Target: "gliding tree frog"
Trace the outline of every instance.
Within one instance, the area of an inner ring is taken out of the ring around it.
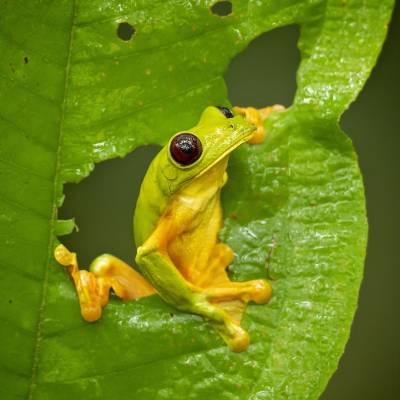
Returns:
[[[137,248],[136,262],[142,275],[121,260],[111,255],[105,254],[98,257],[91,264],[90,271],[79,269],[75,253],[71,253],[62,244],[55,248],[55,257],[59,263],[66,266],[74,281],[78,294],[83,318],[89,322],[101,318],[102,308],[108,303],[109,291],[112,287],[116,295],[125,300],[135,299],[157,293],[169,304],[182,311],[198,314],[209,320],[232,350],[237,352],[245,350],[249,344],[249,335],[239,324],[246,302],[253,301],[259,304],[267,303],[271,295],[271,287],[266,280],[261,279],[244,282],[231,282],[225,270],[235,257],[229,246],[219,241],[218,235],[223,223],[220,193],[228,178],[226,170],[230,153],[244,142],[259,143],[263,141],[265,134],[263,122],[271,111],[282,111],[282,105],[259,109],[234,107],[235,115],[228,108],[210,106],[205,109],[197,125],[188,131],[176,133],[153,160],[142,183],[134,218],[134,231]]]

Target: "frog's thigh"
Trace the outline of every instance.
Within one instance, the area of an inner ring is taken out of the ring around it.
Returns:
[[[229,282],[229,278],[225,270],[234,259],[234,253],[232,249],[226,244],[220,242],[215,245],[212,251],[209,261],[196,282],[196,284],[202,287],[207,287],[226,282]]]
[[[234,252],[227,244],[219,242],[215,245],[207,268],[202,276],[201,286],[204,288],[204,292],[211,301],[218,301],[241,300],[245,302],[253,301],[259,304],[265,304],[269,299],[271,295],[271,287],[268,282],[262,279],[243,282],[231,282],[226,271],[227,266],[234,260]]]
[[[117,296],[125,300],[131,300],[136,299],[154,294],[156,291],[141,275],[130,266],[115,256],[108,254],[103,254],[95,259],[91,264],[90,270],[95,276],[107,281],[114,291]]]

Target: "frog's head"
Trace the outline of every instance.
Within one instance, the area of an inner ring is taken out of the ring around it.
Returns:
[[[257,127],[247,121],[240,115],[235,115],[227,108],[220,106],[209,106],[203,112],[197,125],[191,129],[183,132],[179,132],[173,136],[163,150],[164,168],[163,174],[170,182],[169,187],[174,191],[183,184],[192,180],[202,175],[218,164],[224,172],[226,166],[226,162],[231,152],[241,144],[249,140]]]

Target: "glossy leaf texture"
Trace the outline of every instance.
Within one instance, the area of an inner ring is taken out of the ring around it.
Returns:
[[[232,14],[222,17],[209,12],[214,1],[164,0],[114,0],[0,1],[0,336],[0,398],[5,399],[207,399],[317,399],[337,365],[347,339],[356,305],[366,245],[367,227],[362,180],[351,144],[339,128],[338,119],[361,89],[376,60],[385,36],[393,4],[391,0],[332,0],[232,1]],[[212,329],[197,316],[176,312],[156,296],[135,302],[124,303],[113,299],[100,322],[91,325],[81,320],[74,288],[52,256],[57,234],[66,233],[74,222],[57,222],[57,207],[62,203],[64,182],[77,182],[89,174],[95,163],[131,152],[140,145],[151,143],[165,144],[173,132],[193,126],[205,105],[228,103],[223,75],[231,59],[263,32],[289,24],[301,25],[299,45],[302,61],[297,75],[298,89],[292,108],[268,121],[268,139],[262,146],[242,146],[231,158],[229,182],[222,196],[226,222],[222,236],[238,254],[230,272],[235,280],[267,276],[273,281],[274,295],[269,305],[248,307],[244,322],[253,340],[248,352],[232,354]],[[119,24],[125,22],[133,27],[124,38],[117,37]]]

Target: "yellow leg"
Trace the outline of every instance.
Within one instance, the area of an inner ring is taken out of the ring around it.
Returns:
[[[235,324],[239,326],[247,302],[253,301],[259,304],[264,304],[268,302],[271,296],[271,287],[268,282],[263,279],[244,282],[231,282],[226,272],[226,268],[234,260],[234,254],[231,248],[227,244],[219,242],[214,248],[207,266],[199,277],[194,283],[209,302],[218,306],[225,310]]]
[[[146,279],[130,266],[113,255],[105,254],[96,258],[90,265],[90,271],[97,277],[108,281],[117,296],[125,300],[132,300],[148,296],[157,292]]]
[[[224,243],[219,242],[215,245],[209,261],[207,266],[202,273],[194,283],[195,285],[206,288],[211,286],[215,286],[226,282],[230,282],[226,270],[227,266],[231,264],[234,259],[234,253],[230,247]]]
[[[201,302],[197,302],[192,306],[191,312],[197,313],[209,319],[209,321],[217,330],[232,351],[236,352],[240,352],[244,351],[248,348],[250,340],[248,333],[240,326],[240,320],[238,320],[229,315],[224,309],[207,301],[203,301]]]
[[[264,121],[267,119],[271,112],[279,112],[285,110],[285,107],[281,105],[274,105],[272,106],[266,107],[258,109],[251,107],[239,107],[237,106],[233,108],[235,112],[242,115],[250,122],[255,125],[256,125],[257,129],[253,135],[248,141],[248,143],[253,144],[258,144],[263,142],[265,138],[266,134],[264,125]]]
[[[82,317],[87,321],[92,322],[98,320],[101,316],[103,307],[105,307],[109,299],[109,290],[112,289],[117,296],[125,300],[130,300],[151,295],[157,291],[137,272],[127,264],[115,257],[110,255],[103,255],[95,259],[92,263],[90,268],[90,272],[86,270],[80,270],[78,266],[76,254],[71,252],[64,245],[58,245],[55,250],[54,254],[57,261],[62,265],[66,267],[74,282],[78,294],[81,310]]]
[[[258,304],[266,304],[270,299],[272,290],[270,284],[265,280],[260,279],[244,282],[231,282],[204,289],[204,292],[210,301],[219,301],[240,300],[246,303],[250,301],[254,301]]]
[[[207,267],[199,278],[193,283],[197,286],[203,288],[204,292],[209,299],[215,301],[221,301],[240,300],[244,302],[253,301],[259,304],[263,304],[267,303],[271,295],[271,286],[267,281],[262,279],[243,282],[231,282],[226,272],[227,266],[233,262],[234,254],[231,248],[227,244],[219,242],[215,245]]]

